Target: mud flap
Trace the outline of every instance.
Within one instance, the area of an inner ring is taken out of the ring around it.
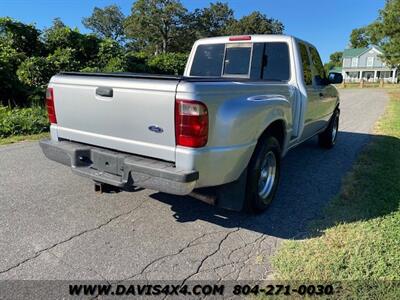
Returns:
[[[219,186],[206,188],[202,188],[194,190],[190,195],[194,198],[212,205],[225,209],[235,211],[240,211],[244,210],[246,192],[247,172],[247,167],[236,181],[226,184]]]
[[[242,173],[240,177],[236,181],[220,186],[217,190],[217,198],[216,205],[222,208],[235,211],[243,211],[244,207],[246,195],[247,170],[247,167]]]

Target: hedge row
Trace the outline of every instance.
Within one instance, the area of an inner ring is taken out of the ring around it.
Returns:
[[[23,135],[36,134],[48,131],[49,129],[49,124],[47,116],[45,109],[40,107],[22,108],[11,108],[3,106],[0,106],[0,138],[3,138],[16,135]]]

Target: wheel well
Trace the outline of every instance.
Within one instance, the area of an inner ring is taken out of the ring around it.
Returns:
[[[285,124],[283,120],[277,120],[273,122],[263,131],[263,132],[260,137],[259,140],[261,140],[267,136],[274,136],[279,142],[281,149],[283,149],[285,138]]]

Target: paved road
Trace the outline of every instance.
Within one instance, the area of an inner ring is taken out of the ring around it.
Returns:
[[[387,98],[383,91],[366,89],[362,90],[345,90],[341,92],[342,100],[341,131],[337,146],[331,151],[322,150],[318,147],[315,139],[290,152],[283,162],[282,180],[277,197],[269,210],[261,216],[249,216],[217,209],[187,197],[176,197],[148,190],[99,195],[94,193],[92,182],[74,175],[66,168],[44,158],[36,142],[29,142],[0,147],[0,279],[181,279],[263,279],[271,274],[270,257],[281,241],[289,238],[300,239],[304,237],[307,222],[318,216],[322,208],[339,190],[342,176],[348,171],[357,154],[369,139],[372,126],[383,111]]]

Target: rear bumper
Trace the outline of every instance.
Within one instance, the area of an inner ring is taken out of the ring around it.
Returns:
[[[135,186],[152,189],[163,192],[179,195],[185,195],[190,193],[194,188],[199,177],[198,171],[192,170],[193,171],[178,170],[173,163],[143,157],[110,150],[79,143],[64,141],[54,141],[46,139],[39,142],[45,156],[49,159],[71,167],[73,172],[79,175],[90,178],[96,181],[123,188],[131,186]]]

